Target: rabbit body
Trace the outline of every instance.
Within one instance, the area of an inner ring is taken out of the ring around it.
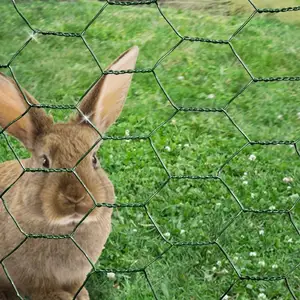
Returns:
[[[60,239],[45,239],[28,238],[20,247],[4,260],[4,264],[19,293],[23,297],[28,295],[34,299],[52,299],[44,297],[54,290],[67,290],[70,294],[61,299],[72,299],[75,294],[84,282],[87,275],[91,269],[91,265],[83,253],[70,238]],[[67,235],[73,231],[79,220],[74,221],[64,224],[51,224],[42,213],[43,208],[40,204],[41,199],[39,199],[40,185],[49,181],[49,177],[56,174],[25,173],[18,180],[12,188],[5,193],[3,197],[8,208],[22,230],[29,234],[60,235]],[[110,231],[112,208],[99,207],[75,230],[74,239],[94,264],[101,253]],[[24,241],[25,237],[2,205],[0,212],[0,234],[1,240],[0,255],[2,259]],[[23,170],[18,161],[8,161],[0,165],[0,189],[3,190],[12,184],[19,177]],[[114,199],[113,186],[102,169],[97,171],[97,180],[104,189],[100,189],[99,202],[113,203]],[[4,290],[9,295],[15,293],[2,268],[0,274],[0,290]],[[33,160],[29,159],[21,162],[25,168],[29,168]],[[47,200],[52,201],[53,194]],[[88,200],[92,207],[92,200]],[[31,296],[37,292],[38,296]],[[55,188],[50,182],[51,188]],[[87,295],[83,299],[89,299]]]

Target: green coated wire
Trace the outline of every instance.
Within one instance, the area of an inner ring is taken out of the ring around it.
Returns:
[[[152,74],[166,98],[172,106],[174,111],[170,117],[146,136],[129,136],[124,137],[102,136],[96,127],[88,120],[87,121],[95,130],[99,134],[99,138],[95,143],[79,160],[73,168],[48,169],[38,168],[25,168],[7,138],[6,133],[7,128],[24,116],[32,107],[60,109],[73,109],[82,114],[79,108],[80,102],[97,81],[94,82],[80,99],[77,105],[55,105],[45,104],[35,105],[28,102],[23,92],[22,94],[29,107],[25,112],[6,126],[0,132],[8,146],[22,167],[23,171],[14,183],[1,192],[0,196],[5,209],[24,238],[13,250],[4,257],[0,258],[0,263],[18,298],[23,299],[13,281],[5,265],[5,260],[16,251],[29,239],[70,239],[83,254],[91,265],[91,270],[80,288],[74,296],[74,300],[93,274],[113,272],[120,273],[139,273],[143,275],[152,292],[154,299],[159,299],[148,273],[148,268],[174,247],[200,247],[210,245],[217,246],[231,266],[236,275],[232,282],[220,299],[224,298],[231,289],[241,280],[260,281],[284,281],[288,291],[293,299],[297,299],[289,283],[289,273],[281,276],[242,276],[228,254],[218,240],[222,233],[242,214],[252,213],[261,214],[286,214],[295,230],[299,236],[300,232],[293,219],[292,211],[295,205],[289,210],[254,210],[245,208],[229,185],[222,179],[221,175],[224,167],[245,148],[255,145],[294,145],[296,153],[300,158],[300,152],[297,146],[297,141],[280,140],[262,141],[252,141],[234,121],[227,112],[228,105],[245,91],[249,86],[259,82],[288,81],[300,81],[300,77],[273,77],[265,78],[255,77],[234,48],[231,42],[233,38],[243,30],[256,14],[273,13],[281,13],[300,10],[300,6],[272,9],[258,8],[252,1],[248,0],[253,8],[253,12],[228,40],[217,40],[201,37],[182,36],[165,15],[159,5],[159,0],[123,1],[108,0],[92,19],[88,23],[82,32],[69,32],[43,31],[33,27],[18,7],[15,1],[11,0],[16,12],[23,20],[31,31],[31,36],[13,55],[7,64],[0,65],[0,69],[8,69],[22,93],[19,84],[14,74],[11,64],[15,59],[31,42],[35,35],[49,35],[59,37],[69,37],[81,39],[101,72],[101,76],[112,74],[116,75],[130,73]],[[161,83],[155,71],[162,61],[178,48],[185,40],[194,43],[201,43],[224,44],[228,46],[241,65],[249,75],[249,82],[223,107],[210,108],[200,107],[178,107],[173,101]],[[85,34],[89,27],[98,19],[108,6],[154,5],[160,14],[180,41],[158,59],[152,68],[115,71],[111,70],[103,71],[100,63],[85,38]],[[166,179],[161,184],[159,188],[143,203],[116,204],[98,203],[96,201],[76,172],[76,167],[101,140],[147,140],[165,172]],[[199,176],[175,176],[167,168],[154,144],[152,137],[161,127],[172,120],[179,111],[190,112],[222,114],[226,116],[234,127],[238,130],[245,140],[245,144],[230,157],[219,169],[215,175]],[[101,269],[95,266],[85,252],[76,241],[74,237],[77,229],[93,210],[99,207],[127,207],[137,209],[144,209],[147,216],[160,237],[169,247],[144,267],[139,269]],[[148,205],[154,197],[172,181],[186,179],[205,181],[212,180],[219,181],[228,191],[239,206],[239,211],[221,230],[216,236],[214,240],[194,242],[171,242],[165,238],[149,212]],[[94,203],[94,207],[85,215],[70,234],[64,235],[35,234],[27,233],[23,230],[9,210],[3,197],[26,172],[66,172],[73,173],[84,187]]]

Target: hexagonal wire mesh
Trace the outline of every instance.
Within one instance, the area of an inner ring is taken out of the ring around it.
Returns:
[[[16,12],[25,22],[31,31],[31,35],[21,48],[15,52],[8,63],[0,66],[1,69],[8,69],[21,91],[19,84],[14,74],[12,63],[15,59],[37,35],[45,35],[71,37],[81,39],[100,69],[103,77],[109,74],[117,75],[128,73],[149,73],[153,75],[159,86],[173,108],[173,114],[164,122],[155,128],[148,135],[119,137],[109,136],[103,136],[91,122],[88,123],[99,133],[99,140],[142,140],[147,141],[166,174],[166,178],[158,190],[143,203],[115,204],[97,203],[92,194],[89,195],[93,199],[94,207],[85,217],[94,209],[105,206],[111,208],[118,207],[139,208],[144,211],[160,237],[168,246],[157,257],[142,268],[130,269],[101,269],[93,264],[87,255],[74,238],[76,231],[85,218],[83,218],[70,234],[62,235],[34,234],[25,232],[11,213],[3,196],[8,192],[21,176],[28,172],[69,172],[75,175],[80,182],[84,184],[76,172],[76,168],[91,149],[81,157],[77,164],[73,168],[65,169],[32,169],[24,167],[6,134],[6,129],[28,112],[32,107],[60,109],[73,109],[81,113],[77,105],[37,105],[29,103],[24,94],[23,96],[29,107],[24,113],[0,131],[10,149],[20,164],[23,170],[18,179],[1,193],[2,202],[6,210],[24,237],[21,243],[0,260],[2,267],[19,298],[23,299],[19,293],[5,265],[5,260],[22,246],[26,240],[39,238],[54,239],[70,239],[83,254],[90,263],[91,270],[81,288],[74,297],[75,298],[92,275],[98,273],[118,272],[123,273],[137,273],[142,274],[147,282],[155,299],[159,298],[148,275],[148,268],[172,249],[184,247],[201,247],[214,246],[223,255],[236,277],[221,297],[221,299],[225,298],[228,292],[242,281],[257,281],[284,282],[292,298],[296,300],[296,296],[290,285],[290,273],[295,270],[297,266],[289,273],[285,273],[280,276],[257,276],[243,275],[220,241],[220,237],[224,232],[228,234],[230,225],[237,219],[242,217],[241,224],[248,218],[244,216],[248,214],[276,217],[286,216],[292,231],[299,236],[300,232],[295,223],[292,212],[297,202],[289,209],[250,209],[245,207],[231,187],[235,183],[230,183],[221,176],[222,172],[245,148],[260,145],[267,147],[271,145],[289,145],[295,149],[296,155],[300,158],[300,152],[297,146],[298,140],[278,140],[260,141],[250,139],[234,121],[228,112],[229,105],[252,85],[256,83],[271,82],[300,81],[300,77],[273,77],[265,78],[255,77],[234,48],[232,41],[257,14],[281,13],[300,10],[300,7],[291,7],[276,9],[258,9],[252,1],[248,0],[253,8],[253,12],[250,16],[231,36],[228,40],[217,40],[198,37],[182,36],[165,15],[161,9],[158,0],[126,1],[116,1],[108,0],[81,33],[69,32],[43,31],[33,27],[19,9],[16,1],[11,0]],[[155,4],[157,10],[174,33],[179,38],[179,42],[166,52],[155,64],[152,68],[143,69],[112,71],[113,70],[104,71],[85,37],[86,30],[98,19],[108,6],[150,5]],[[156,70],[164,60],[185,41],[192,43],[206,43],[227,46],[247,73],[250,81],[222,108],[191,107],[178,106],[171,98],[161,82]],[[178,115],[189,112],[198,113],[204,112],[221,115],[228,120],[234,129],[238,131],[245,143],[242,147],[235,151],[218,170],[214,175],[174,175],[162,158],[153,141],[154,134],[158,133],[160,129]],[[185,179],[198,182],[215,182],[229,192],[236,204],[238,213],[226,224],[221,224],[222,228],[218,235],[210,241],[205,240],[189,241],[170,241],[162,232],[154,220],[149,210],[153,198],[160,194],[166,185],[175,181],[179,184],[181,179]]]

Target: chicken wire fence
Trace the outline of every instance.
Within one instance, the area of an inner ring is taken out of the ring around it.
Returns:
[[[17,180],[1,193],[2,204],[24,237],[22,242],[4,257],[0,258],[1,265],[5,273],[19,298],[23,299],[14,283],[5,265],[5,260],[22,246],[27,239],[70,239],[85,256],[91,266],[91,270],[81,288],[74,296],[74,300],[94,273],[106,274],[111,272],[120,273],[140,273],[144,278],[152,292],[153,298],[159,299],[148,273],[148,268],[174,247],[201,247],[213,245],[218,248],[229,263],[235,274],[231,285],[226,288],[219,299],[225,299],[229,291],[240,281],[255,281],[284,282],[292,298],[297,299],[296,295],[290,284],[291,273],[299,267],[295,266],[289,273],[278,276],[246,276],[242,274],[217,238],[209,242],[170,242],[163,234],[152,217],[148,207],[153,197],[161,191],[171,180],[175,180],[186,179],[205,181],[217,181],[223,185],[235,200],[239,207],[239,213],[222,229],[221,233],[226,231],[238,216],[248,213],[263,214],[286,215],[298,237],[300,232],[295,223],[292,212],[294,207],[288,210],[267,209],[257,210],[245,208],[228,184],[220,176],[224,167],[246,147],[257,145],[267,146],[272,145],[289,145],[294,148],[298,156],[300,155],[297,145],[298,140],[283,140],[255,141],[251,140],[235,122],[227,111],[227,106],[246,90],[249,86],[258,82],[289,81],[300,81],[300,77],[255,77],[234,48],[231,40],[258,14],[284,13],[291,11],[300,11],[300,6],[275,9],[258,9],[251,0],[247,0],[253,8],[253,12],[250,16],[231,36],[228,40],[219,40],[197,37],[183,36],[173,25],[160,8],[159,0],[125,1],[117,1],[107,0],[99,11],[80,33],[76,32],[43,31],[33,27],[24,14],[20,11],[16,2],[12,0],[16,13],[21,17],[30,29],[32,34],[20,49],[16,51],[8,63],[4,65],[0,65],[0,69],[8,69],[20,89],[11,64],[15,59],[37,35],[46,35],[70,37],[81,39],[97,64],[103,77],[109,74],[117,75],[128,73],[149,73],[153,75],[162,91],[172,106],[174,111],[171,117],[152,131],[148,136],[129,136],[123,137],[103,136],[91,122],[90,124],[99,134],[102,140],[143,140],[148,141],[156,157],[167,175],[167,178],[156,192],[144,203],[115,204],[97,203],[93,196],[89,194],[94,203],[94,210],[98,207],[107,207],[111,208],[128,207],[144,210],[146,214],[160,236],[168,245],[167,249],[148,264],[142,268],[134,269],[102,269],[91,261],[74,237],[76,230],[85,219],[91,211],[86,215],[70,234],[62,235],[33,234],[24,232],[13,215],[9,210],[4,196],[25,172],[72,172],[84,186],[84,184],[76,172],[76,167],[88,153],[84,153],[74,168],[68,169],[32,169],[24,167],[6,134],[6,129],[23,116],[33,107],[60,109],[64,110],[71,109],[76,110],[81,113],[77,105],[37,105],[29,103],[24,95],[25,100],[29,106],[25,112],[0,132],[8,146],[24,170]],[[185,41],[196,43],[207,43],[228,45],[232,52],[249,76],[249,81],[227,104],[224,108],[189,107],[179,106],[172,100],[167,91],[163,86],[156,71],[161,62],[180,46]],[[154,4],[165,21],[179,38],[179,42],[175,45],[156,62],[153,68],[115,71],[109,70],[103,70],[95,54],[85,38],[85,33],[89,28],[108,6],[143,6]],[[220,113],[224,115],[246,140],[246,144],[232,155],[220,168],[216,176],[176,176],[168,169],[153,142],[153,135],[165,124],[171,121],[179,112]]]

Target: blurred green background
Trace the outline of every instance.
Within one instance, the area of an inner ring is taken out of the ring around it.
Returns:
[[[299,238],[300,223],[299,184],[300,161],[297,146],[300,130],[300,81],[252,82],[250,77],[228,44],[221,44],[185,41],[155,67],[156,79],[153,73],[136,73],[123,113],[106,135],[115,137],[147,136],[151,133],[152,147],[148,140],[106,140],[98,153],[102,164],[115,185],[118,204],[148,203],[146,208],[118,208],[114,210],[113,230],[99,263],[99,269],[112,271],[115,275],[100,272],[91,276],[87,283],[92,299],[153,299],[155,293],[158,299],[300,299]],[[120,54],[133,45],[141,47],[137,69],[151,68],[181,40],[165,19],[171,22],[180,35],[217,40],[228,40],[246,21],[255,9],[247,0],[218,1],[159,1],[161,14],[155,4],[130,6],[108,5],[85,32],[84,38],[103,70]],[[87,89],[101,74],[100,68],[81,38],[37,34],[32,37],[32,32],[15,10],[10,1],[0,0],[0,66],[9,63],[19,83],[44,104],[76,104]],[[231,40],[233,48],[255,77],[300,76],[300,11],[258,14]],[[43,31],[52,31],[80,33],[106,3],[97,1],[21,1],[16,1],[18,7],[33,27]],[[300,1],[273,1],[253,0],[257,8],[279,8],[300,5]],[[67,120],[72,110],[47,109],[57,121]],[[248,145],[247,136],[250,141],[295,141],[287,145]],[[0,147],[0,161],[14,159],[3,138]],[[20,158],[29,155],[19,142],[10,138]],[[172,176],[187,177],[179,179],[172,178],[162,190],[159,189],[169,177],[158,156]],[[220,176],[216,179],[193,179],[192,176]],[[31,36],[31,42],[15,57],[16,53]],[[247,276],[260,279],[274,277],[278,280],[252,280]],[[1,68],[0,71],[10,75],[8,68]],[[174,106],[182,109],[176,115]],[[240,280],[235,270],[245,279]],[[235,96],[247,86],[238,97]],[[137,270],[132,273],[123,270]]]

